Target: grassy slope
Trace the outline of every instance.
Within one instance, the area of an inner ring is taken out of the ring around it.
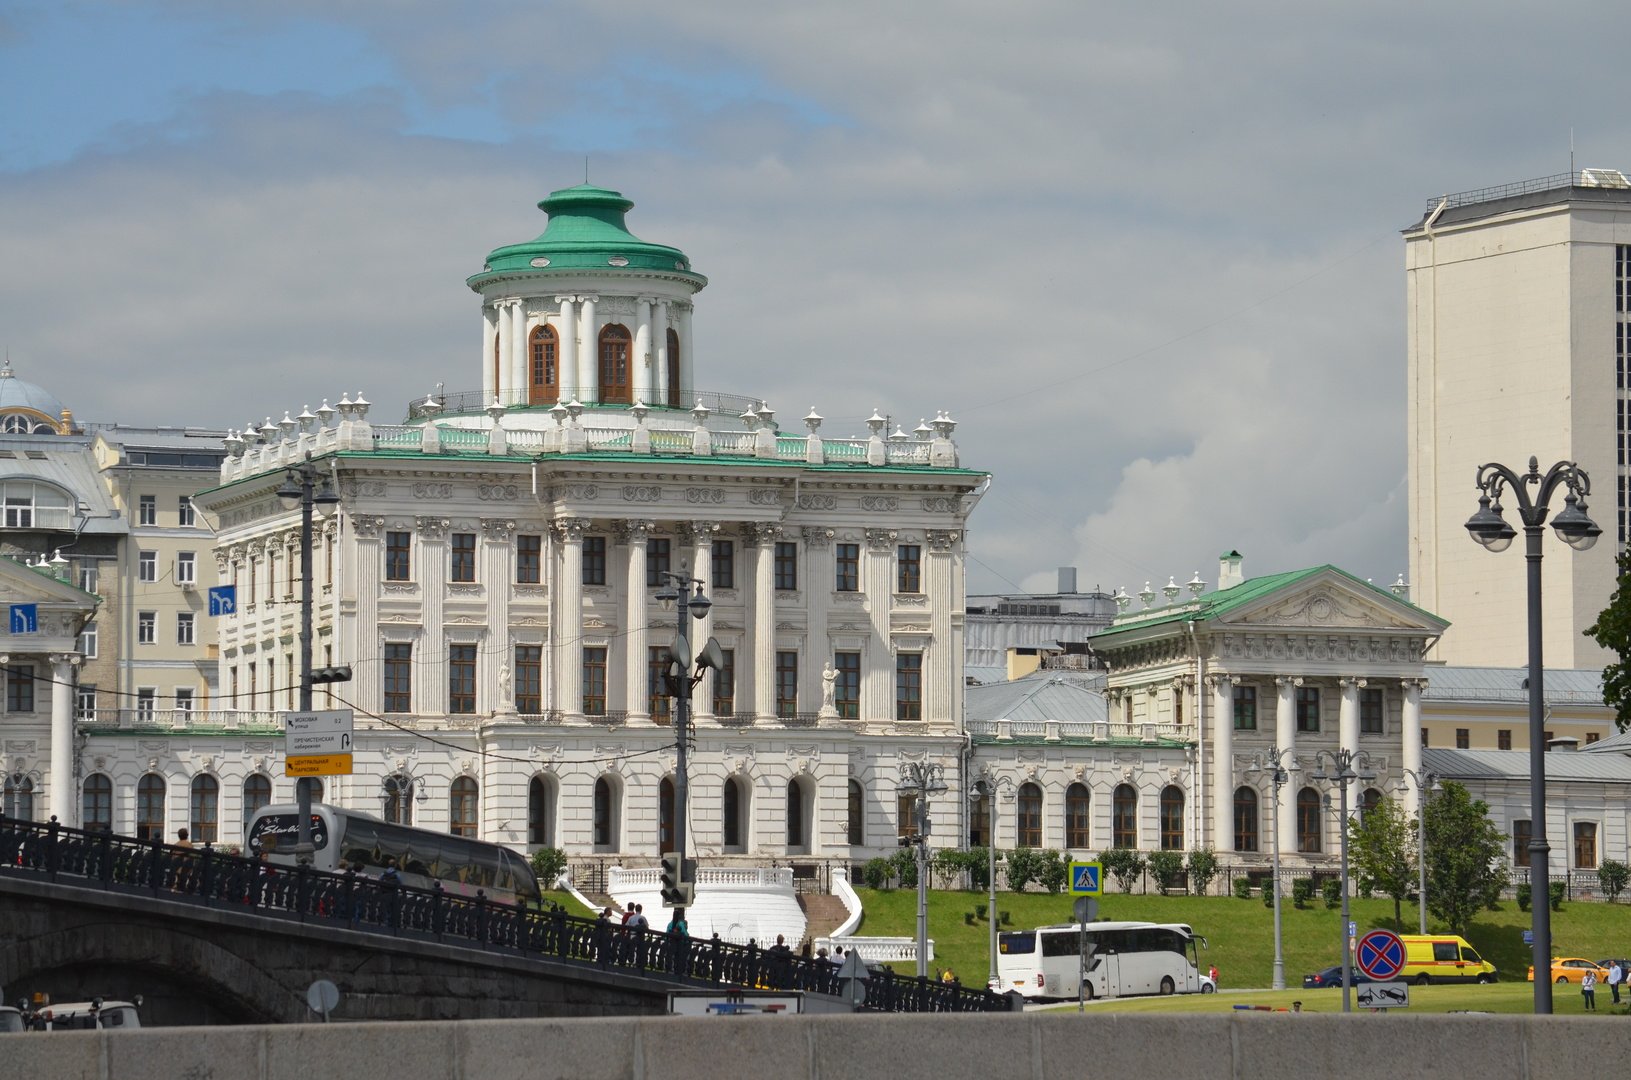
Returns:
[[[1271,982],[1273,951],[1273,914],[1258,898],[1132,896],[1116,894],[1101,899],[1100,918],[1189,923],[1211,946],[1201,954],[1203,965],[1216,964],[1223,988],[1268,987]],[[966,926],[963,916],[987,901],[984,893],[931,891],[929,895],[929,936],[936,942],[934,967],[950,966],[965,984],[983,985],[988,970],[986,921]],[[1566,903],[1562,911],[1552,913],[1554,955],[1600,957],[1631,955],[1631,904]],[[1327,910],[1319,901],[1300,911],[1287,900],[1282,907],[1284,956],[1288,986],[1300,987],[1302,975],[1336,963],[1340,949],[1340,910]],[[1505,901],[1500,910],[1481,912],[1467,936],[1484,957],[1497,966],[1503,979],[1524,983],[1530,956],[1521,935],[1530,925],[1530,914]],[[914,937],[916,930],[916,891],[879,891],[860,889],[865,915],[860,935]],[[1066,895],[998,893],[998,911],[1010,914],[1007,930],[1070,921],[1073,900]],[[1393,901],[1356,899],[1350,902],[1360,933],[1379,926],[1413,934],[1416,930],[1416,908],[1405,906],[1403,927],[1393,922]],[[1571,989],[1572,1003],[1579,1001],[1578,989]],[[1443,930],[1430,919],[1429,930]]]

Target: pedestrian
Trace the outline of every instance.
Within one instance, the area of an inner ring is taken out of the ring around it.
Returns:
[[[689,974],[689,946],[688,927],[684,907],[678,907],[673,910],[671,918],[665,929],[667,935],[671,972],[683,976]]]
[[[178,856],[176,862],[172,879],[172,887],[175,891],[182,892],[190,891],[191,876],[189,867],[185,864],[190,861],[190,856]],[[185,827],[178,829],[175,848],[192,849],[193,845],[189,838],[189,830]]]
[[[1584,1003],[1585,1011],[1595,1011],[1595,987],[1597,981],[1595,971],[1587,970],[1584,974],[1581,981],[1581,987]]]
[[[385,868],[380,875],[379,882],[383,889],[393,891],[400,886],[401,880],[394,857],[387,857]]]
[[[1621,1003],[1620,988],[1625,979],[1625,971],[1619,959],[1613,959],[1609,966],[1607,980],[1612,998],[1612,1004],[1617,1005]]]
[[[941,975],[941,982],[946,985],[956,984],[957,980],[952,969],[948,967]]]
[[[177,836],[176,847],[192,849],[193,845],[189,838],[189,832],[186,827],[178,829]]]
[[[1217,987],[1219,975],[1217,967],[1214,964],[1209,967],[1209,977],[1214,985],[1215,990]]]

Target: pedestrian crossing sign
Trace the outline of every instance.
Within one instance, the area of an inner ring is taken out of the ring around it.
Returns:
[[[1079,896],[1102,896],[1102,862],[1071,862],[1070,867],[1070,893]]]

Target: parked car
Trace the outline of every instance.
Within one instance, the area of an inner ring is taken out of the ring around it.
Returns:
[[[13,1032],[21,1032],[26,1030],[26,1025],[22,1013],[18,1009],[8,1006],[0,1006],[0,1033]]]
[[[1621,967],[1623,975],[1631,974],[1631,959],[1620,958],[1616,960],[1615,958],[1607,958],[1597,961],[1597,965],[1606,972],[1613,963],[1617,962]],[[1604,980],[1606,986],[1606,974]]]
[[[1598,981],[1606,987],[1607,969],[1592,961],[1577,957],[1552,958],[1550,975],[1554,983],[1579,983],[1587,971],[1594,972]],[[1528,967],[1528,981],[1533,982],[1535,978],[1534,966]]]
[[[1217,989],[1216,982],[1209,975],[1203,974],[1199,976],[1199,992],[1203,994],[1215,993]]]
[[[1312,989],[1333,987],[1340,988],[1342,984],[1342,965],[1333,965],[1315,974],[1305,975],[1303,979],[1303,989]],[[1372,979],[1357,968],[1350,968],[1350,986],[1377,981]]]

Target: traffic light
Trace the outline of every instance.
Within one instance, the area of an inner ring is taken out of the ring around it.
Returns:
[[[664,907],[674,907],[683,905],[685,901],[682,876],[684,859],[681,854],[676,852],[668,852],[661,855],[660,888],[661,902]]]
[[[321,683],[348,682],[352,680],[352,668],[348,665],[338,665],[313,669],[311,676],[311,682],[315,684]]]

